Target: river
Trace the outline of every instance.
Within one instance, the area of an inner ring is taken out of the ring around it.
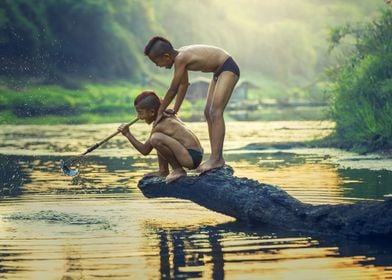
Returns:
[[[117,124],[69,125],[49,126],[39,125],[0,126],[0,279],[171,279],[176,278],[233,279],[392,279],[392,242],[375,239],[358,240],[305,235],[262,227],[250,227],[231,218],[211,211],[188,201],[176,199],[146,199],[136,187],[143,174],[157,168],[156,155],[140,156],[121,135],[90,154],[82,164],[80,175],[74,178],[65,176],[60,172],[59,161],[77,155],[115,131]],[[261,182],[280,186],[290,194],[302,201],[314,204],[329,204],[350,203],[361,200],[382,200],[386,194],[392,193],[392,159],[376,155],[360,155],[335,149],[261,147],[251,144],[284,142],[289,143],[314,139],[328,135],[334,126],[331,122],[294,121],[290,122],[228,122],[224,153],[227,163],[234,168],[236,176],[253,178]],[[209,146],[206,123],[188,123],[200,138],[205,150],[209,153]],[[141,122],[130,128],[139,139],[147,139],[150,127]]]

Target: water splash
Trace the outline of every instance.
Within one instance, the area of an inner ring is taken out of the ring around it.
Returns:
[[[49,223],[52,223],[68,225],[100,225],[104,229],[108,229],[113,228],[109,221],[101,217],[97,217],[88,215],[84,215],[71,213],[66,213],[57,211],[49,210],[45,211],[33,212],[34,213],[17,212],[5,217],[5,219],[16,221],[29,221],[33,222],[38,221]]]

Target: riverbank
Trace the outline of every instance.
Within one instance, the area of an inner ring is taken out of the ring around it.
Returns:
[[[362,155],[367,155],[375,157],[392,158],[392,148],[386,147],[379,149],[371,149],[371,147],[361,146],[355,146],[353,147],[346,144],[338,143],[340,142],[336,139],[331,140],[332,136],[327,136],[324,138],[300,142],[296,141],[292,142],[282,142],[268,143],[270,142],[262,143],[252,143],[245,146],[241,149],[252,150],[258,150],[279,149],[290,150],[288,149],[307,148],[333,148],[355,153]]]
[[[4,86],[0,86],[0,124],[69,124],[92,123],[101,123],[117,121],[121,120],[125,121],[129,119],[134,115],[132,103],[135,96],[141,91],[141,86],[125,83],[107,84],[90,84],[69,86],[68,88],[55,85],[28,85],[18,88],[12,88]]]
[[[118,81],[111,83],[92,83],[76,81],[69,81],[65,84],[59,85],[40,84],[26,81],[21,84],[12,84],[2,81],[0,85],[0,124],[35,124],[44,125],[118,123],[125,122],[135,117],[135,112],[133,106],[133,100],[143,90],[155,88],[156,85],[137,83],[132,83],[128,81]],[[314,104],[293,103],[285,104],[278,103],[270,104],[265,104],[252,95],[245,100],[232,100],[227,107],[225,113],[225,120],[230,121],[292,121],[323,120],[327,119],[327,106],[313,106]],[[205,100],[201,98],[195,101],[184,100],[178,116],[183,120],[189,122],[204,121],[204,114]],[[162,97],[164,89],[161,85],[156,92]],[[168,78],[164,76],[158,80],[164,80]]]

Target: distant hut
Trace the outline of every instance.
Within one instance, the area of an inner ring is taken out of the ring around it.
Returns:
[[[203,77],[199,77],[197,78],[192,80],[188,88],[186,95],[186,99],[190,101],[195,101],[203,99],[206,100],[208,91],[209,84],[211,80],[207,78]]]
[[[241,81],[241,83],[235,87],[234,91],[230,99],[230,101],[239,102],[244,101],[248,99],[248,90],[251,89],[258,89],[259,87],[251,82],[247,81]]]
[[[203,77],[198,77],[191,82],[188,88],[186,95],[186,99],[190,101],[195,101],[203,99],[206,100],[208,92],[208,88],[211,80],[207,78]],[[255,89],[259,88],[258,86],[249,81],[241,81],[235,88],[230,100],[235,102],[239,102],[244,101],[248,99],[248,93],[249,89]]]

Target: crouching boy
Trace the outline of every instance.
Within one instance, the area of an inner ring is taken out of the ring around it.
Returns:
[[[195,134],[188,128],[174,115],[165,115],[152,129],[149,138],[144,144],[135,138],[126,124],[122,124],[118,129],[141,154],[148,155],[155,147],[158,157],[159,170],[151,173],[145,174],[145,177],[158,176],[166,176],[166,182],[169,183],[174,181],[183,176],[187,175],[184,167],[188,169],[195,169],[200,165],[203,155],[203,150],[199,141]],[[143,120],[148,124],[152,124],[156,120],[161,103],[161,99],[152,91],[144,91],[135,98],[134,105],[139,119]],[[169,174],[168,164],[173,169]]]

